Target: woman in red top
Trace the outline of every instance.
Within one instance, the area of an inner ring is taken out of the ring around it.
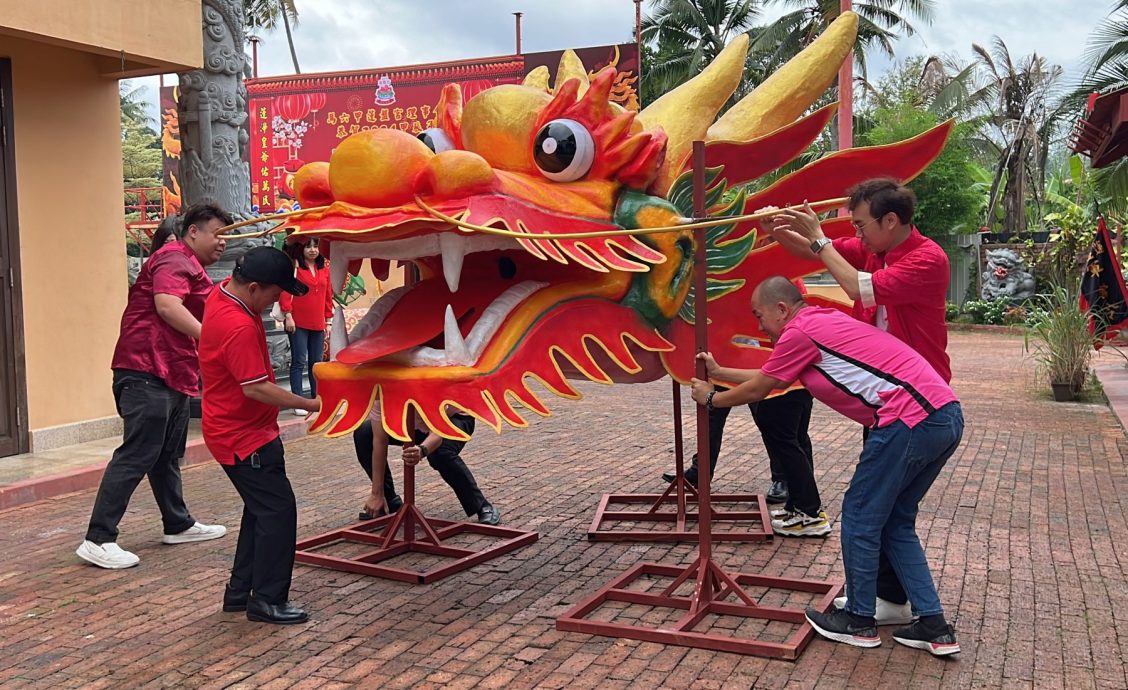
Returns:
[[[307,369],[310,385],[310,398],[317,398],[316,381],[313,375],[313,365],[322,360],[324,339],[327,322],[333,315],[333,294],[330,286],[328,265],[324,257],[319,254],[318,239],[310,238],[303,244],[292,244],[286,249],[294,262],[297,279],[310,288],[305,296],[297,297],[283,292],[278,304],[284,315],[284,326],[289,336],[291,354],[290,377],[291,391],[298,396],[303,394],[302,376]],[[305,416],[305,410],[294,409],[294,415]]]

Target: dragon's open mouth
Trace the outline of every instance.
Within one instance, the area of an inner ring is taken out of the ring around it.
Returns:
[[[351,260],[366,258],[414,263],[419,268],[420,282],[393,289],[376,301],[343,343],[339,337],[331,345],[336,362],[355,365],[384,362],[413,367],[459,366],[486,368],[507,354],[504,348],[490,348],[507,322],[528,322],[544,314],[542,304],[559,304],[571,295],[602,296],[616,300],[628,286],[629,274],[599,273],[571,263],[563,264],[534,257],[514,239],[465,233],[457,228],[430,228],[426,234],[393,240],[353,241],[333,242],[332,280],[338,286],[344,279],[344,269]]]

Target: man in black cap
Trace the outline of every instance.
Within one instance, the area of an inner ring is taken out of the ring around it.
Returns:
[[[207,301],[200,340],[200,368],[203,381],[202,428],[204,440],[245,503],[231,577],[224,594],[223,611],[246,611],[248,620],[284,624],[305,622],[309,614],[288,601],[295,552],[297,511],[295,497],[285,472],[284,453],[277,422],[279,408],[297,408],[317,413],[320,402],[302,397],[276,386],[261,315],[285,291],[300,297],[308,288],[295,278],[292,262],[282,251],[269,247],[257,247],[240,257],[230,279],[220,284]]]

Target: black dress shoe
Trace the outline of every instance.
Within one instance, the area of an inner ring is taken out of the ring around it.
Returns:
[[[222,611],[228,613],[245,611],[247,607],[247,603],[250,592],[246,591],[233,590],[228,583],[225,588]]]
[[[269,604],[254,596],[250,596],[246,605],[247,620],[277,624],[296,624],[306,622],[309,617],[307,612],[287,602],[275,605]]]
[[[771,486],[769,491],[766,495],[766,501],[770,504],[777,504],[786,503],[789,497],[789,493],[787,483],[783,481],[774,481]]]
[[[487,525],[499,525],[501,518],[500,512],[491,504],[487,502],[480,509],[477,514],[478,520],[479,523]]]
[[[695,488],[697,487],[697,465],[691,465],[685,472],[685,477],[688,483]],[[662,479],[667,483],[672,483],[676,477],[676,471],[669,471],[662,474]]]

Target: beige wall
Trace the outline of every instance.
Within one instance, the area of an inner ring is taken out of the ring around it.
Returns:
[[[121,152],[117,80],[101,78],[93,55],[17,39],[0,39],[0,55],[12,60],[15,152],[29,419],[30,430],[115,415],[109,366],[127,290],[123,241],[124,218],[121,179]]]
[[[202,65],[202,31],[185,31],[184,28],[199,24],[201,16],[201,0],[0,0],[0,33],[99,55],[94,64],[98,74],[130,75],[177,71],[187,67],[197,68]],[[8,38],[0,36],[0,51],[8,44]]]

